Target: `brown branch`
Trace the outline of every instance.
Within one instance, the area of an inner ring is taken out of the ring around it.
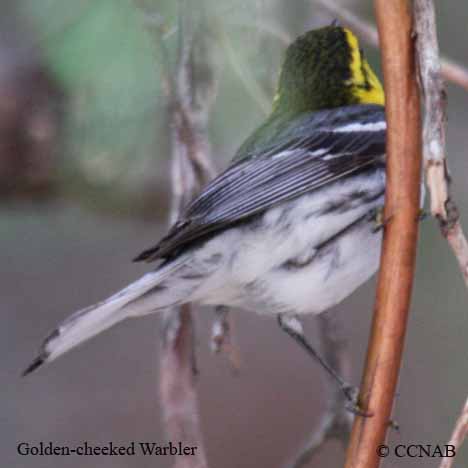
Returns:
[[[380,459],[376,451],[378,446],[384,443],[391,415],[400,366],[412,288],[416,252],[421,174],[421,131],[419,94],[416,79],[412,33],[412,18],[409,0],[374,0],[381,45],[386,96],[387,138],[387,180],[384,215],[384,219],[388,220],[385,225],[374,315],[364,374],[359,401],[361,408],[371,416],[355,418],[345,468],[371,468],[380,466]]]
[[[286,466],[290,468],[299,468],[307,465],[320,451],[329,440],[339,440],[345,448],[347,444],[353,419],[351,414],[346,407],[346,400],[342,391],[333,379],[327,373],[325,384],[325,393],[327,397],[327,407],[319,423],[291,463]],[[350,365],[346,342],[342,335],[340,324],[337,317],[327,312],[317,317],[322,354],[326,362],[348,381],[350,372]]]
[[[345,24],[349,25],[360,38],[375,47],[379,46],[378,34],[376,28],[371,24],[348,10],[342,5],[332,0],[312,0],[315,3]],[[446,58],[442,58],[441,63],[443,77],[449,81],[467,90],[468,90],[468,69],[452,60]]]
[[[431,195],[431,213],[438,219],[441,231],[446,238],[459,264],[466,285],[468,288],[468,243],[462,229],[457,207],[450,193],[450,180],[446,158],[446,95],[442,76],[436,25],[435,9],[432,0],[414,0],[415,28],[417,36],[416,42],[420,79],[425,108],[424,129],[424,144],[423,149],[426,180]],[[455,427],[450,444],[460,447],[468,431],[468,399],[465,407]],[[450,468],[454,461],[454,457],[445,457],[440,468]]]
[[[468,435],[468,398],[457,421],[450,440],[449,439],[448,445],[452,445],[457,453],[459,449]],[[451,468],[455,460],[455,456],[451,457],[444,457],[440,466],[440,468]]]

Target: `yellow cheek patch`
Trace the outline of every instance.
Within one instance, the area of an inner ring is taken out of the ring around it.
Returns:
[[[351,50],[351,61],[350,66],[351,74],[351,78],[348,84],[352,87],[353,94],[357,99],[360,104],[377,104],[384,105],[385,99],[383,88],[378,78],[373,71],[366,60],[362,56],[359,47],[359,43],[355,35],[349,30],[345,28],[346,38]]]

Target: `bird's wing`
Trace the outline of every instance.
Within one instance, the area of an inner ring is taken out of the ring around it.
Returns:
[[[278,204],[311,192],[329,183],[366,171],[381,168],[384,163],[386,127],[383,108],[379,106],[353,106],[345,111],[341,110],[316,112],[291,123],[289,127],[279,132],[274,141],[260,151],[256,148],[254,153],[237,160],[223,173],[213,180],[189,206],[168,233],[156,246],[141,253],[134,261],[150,261],[160,258],[168,258],[193,241],[202,240],[207,236],[246,220]]]

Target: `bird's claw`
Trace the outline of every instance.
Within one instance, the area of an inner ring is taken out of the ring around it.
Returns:
[[[418,221],[424,221],[429,215],[429,213],[423,209],[420,209],[418,215]]]
[[[390,419],[388,422],[389,427],[393,430],[397,432],[400,432],[400,426],[396,420]]]
[[[359,393],[359,388],[349,385],[344,385],[342,389],[347,401],[345,407],[348,411],[354,415],[364,417],[371,417],[372,413],[367,412],[360,407],[358,399]]]
[[[349,412],[356,416],[367,417],[372,417],[373,413],[363,410],[358,401],[359,392],[359,388],[349,385],[344,385],[342,389],[347,401],[345,407]],[[391,419],[388,422],[388,426],[397,432],[399,432],[400,428],[399,424],[395,420]]]
[[[374,222],[374,225],[372,229],[372,233],[376,233],[383,229],[390,220],[392,216],[384,219],[383,208],[379,208],[372,211],[370,215],[370,220]],[[422,221],[426,219],[429,215],[429,213],[423,209],[420,209],[418,215],[417,220]]]
[[[376,233],[383,229],[388,221],[388,219],[384,219],[384,215],[383,212],[384,210],[382,206],[381,208],[377,208],[371,211],[370,213],[369,220],[373,221],[374,225],[372,228],[372,233]]]

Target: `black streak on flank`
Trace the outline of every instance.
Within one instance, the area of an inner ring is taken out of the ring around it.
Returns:
[[[207,258],[202,261],[207,265],[216,265],[221,262],[222,256],[222,254],[220,253],[216,253]]]
[[[207,274],[200,272],[193,271],[185,274],[181,274],[179,277],[179,278],[189,280],[202,279],[207,276],[205,275]]]
[[[351,193],[344,199],[340,199],[334,202],[329,202],[320,212],[321,215],[324,215],[334,213],[343,213],[350,209],[355,205],[356,201],[360,201],[362,204],[366,204],[371,203],[377,200],[384,195],[384,190],[379,191],[374,193],[371,193],[359,190]],[[309,214],[306,219],[311,216]]]

